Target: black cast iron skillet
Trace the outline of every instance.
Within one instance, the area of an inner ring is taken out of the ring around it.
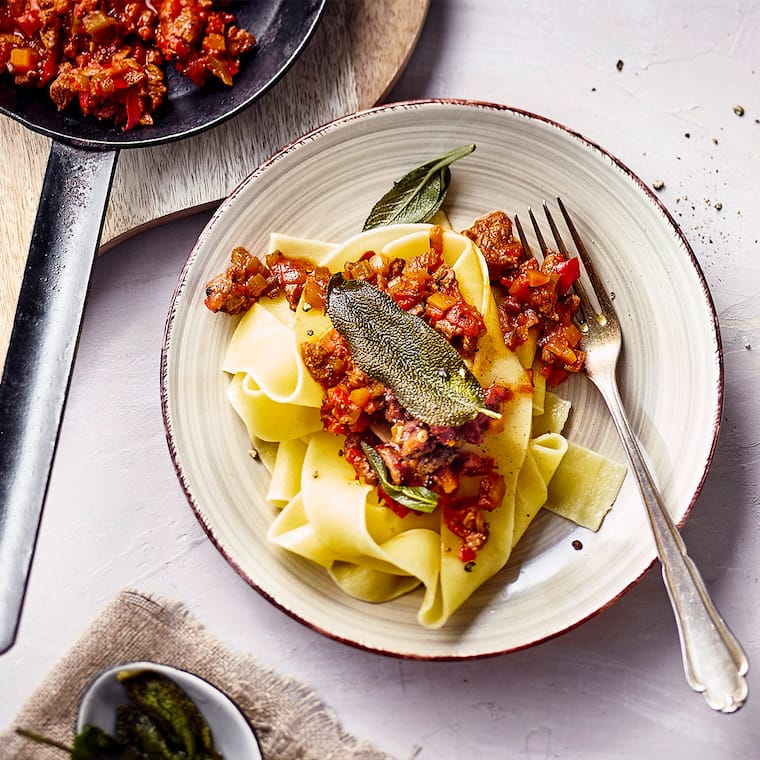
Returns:
[[[189,137],[216,125],[244,109],[276,81],[299,54],[320,19],[326,0],[258,0],[226,3],[236,15],[238,25],[251,31],[258,41],[255,51],[245,58],[233,88],[213,85],[199,90],[169,66],[167,107],[157,116],[155,125],[126,132],[71,113],[60,113],[45,94],[15,88],[7,81],[0,82],[0,112],[53,139],[0,387],[0,654],[10,648],[15,640],[73,364],[90,277],[100,237],[117,156],[120,149],[149,146]],[[159,177],[145,177],[145,183],[162,181]]]

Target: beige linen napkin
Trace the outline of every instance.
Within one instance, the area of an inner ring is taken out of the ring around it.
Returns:
[[[15,728],[22,727],[68,745],[72,742],[80,695],[91,678],[101,669],[121,662],[149,660],[177,667],[195,673],[220,688],[239,706],[256,730],[265,760],[393,760],[388,755],[342,731],[330,709],[307,687],[261,666],[250,656],[232,651],[223,643],[211,637],[180,603],[163,601],[132,590],[125,590],[107,607],[33,694],[6,732],[0,736],[0,760],[64,760],[66,752],[34,743],[16,734]],[[247,760],[243,758],[224,758],[228,760]]]

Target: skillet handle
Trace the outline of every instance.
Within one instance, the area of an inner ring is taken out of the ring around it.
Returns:
[[[53,141],[48,161],[0,387],[0,653],[7,651],[15,640],[49,479],[79,334],[88,285],[98,245],[118,152],[86,150]]]

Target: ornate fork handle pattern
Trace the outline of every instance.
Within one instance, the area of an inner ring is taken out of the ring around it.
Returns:
[[[688,683],[695,691],[702,692],[709,706],[724,713],[734,712],[744,704],[748,691],[745,675],[748,670],[748,660],[741,646],[720,615],[712,601],[696,566],[688,555],[685,545],[663,502],[632,431],[622,404],[614,376],[602,377],[598,375],[592,379],[604,399],[626,452],[633,473],[638,483],[643,501],[648,513],[662,568],[662,574],[675,616],[681,644],[684,669]]]
[[[712,601],[696,566],[688,555],[684,542],[663,501],[628,420],[619,392],[616,376],[616,367],[622,344],[622,332],[610,297],[595,269],[592,261],[563,202],[558,197],[557,201],[599,305],[597,310],[580,281],[575,286],[583,317],[579,325],[584,336],[583,347],[587,352],[585,371],[604,399],[625,450],[649,518],[662,568],[663,577],[677,623],[686,678],[691,688],[703,694],[709,706],[724,713],[736,712],[744,703],[748,693],[746,678],[748,660],[741,646],[720,615]],[[543,209],[560,252],[569,254],[546,203]],[[542,253],[549,251],[533,213],[528,211]],[[526,254],[531,253],[518,218],[514,217]]]

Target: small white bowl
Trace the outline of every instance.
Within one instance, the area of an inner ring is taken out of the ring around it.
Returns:
[[[115,728],[116,711],[119,706],[128,702],[125,692],[117,677],[118,672],[136,670],[150,670],[163,674],[179,685],[202,713],[211,730],[215,747],[226,760],[262,760],[262,755],[254,730],[240,710],[227,696],[208,682],[190,673],[169,666],[143,661],[116,665],[100,672],[88,686],[83,694],[78,714],[76,731],[80,731],[87,725],[94,725],[113,735]]]

